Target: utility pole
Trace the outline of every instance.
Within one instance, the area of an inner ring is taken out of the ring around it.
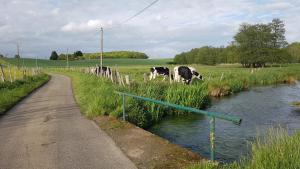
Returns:
[[[18,62],[17,66],[18,64],[18,70],[20,67],[20,61],[19,48],[19,43],[17,41],[17,62],[18,60],[17,64]]]
[[[38,56],[36,56],[36,70],[38,66]]]
[[[69,64],[68,51],[68,47],[67,49],[67,68],[69,68]]]
[[[101,71],[102,73],[103,59],[103,27],[101,27],[101,48],[100,59],[100,63]]]

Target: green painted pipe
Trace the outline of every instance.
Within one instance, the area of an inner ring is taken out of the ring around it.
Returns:
[[[210,146],[211,150],[210,152],[211,160],[214,161],[215,159],[215,117],[211,117],[210,122]]]
[[[126,120],[125,115],[125,96],[126,95],[122,94],[122,102],[123,116],[123,121],[125,121]]]
[[[126,93],[115,91],[115,93],[122,95],[123,95],[139,99],[146,101],[152,102],[158,104],[170,107],[180,110],[190,111],[191,112],[208,116],[217,118],[222,119],[229,121],[232,121],[234,124],[239,125],[241,124],[242,120],[241,118],[235,116],[222,114],[220,113],[213,112],[209,112],[201,110],[194,108],[183,106],[171,103],[166,102],[153,99]]]

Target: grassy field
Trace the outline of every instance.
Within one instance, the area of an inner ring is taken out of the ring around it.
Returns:
[[[8,81],[3,83],[0,83],[0,115],[1,115],[14,105],[20,100],[27,95],[32,91],[49,80],[49,76],[45,74],[40,74],[42,75],[30,76],[29,76],[24,79],[20,79],[13,82],[12,83]]]
[[[187,168],[188,169],[299,169],[300,165],[300,131],[290,137],[285,130],[281,129],[270,129],[267,135],[261,137],[257,137],[257,139],[252,145],[252,153],[250,158],[245,158],[239,162],[237,162],[230,164],[223,165],[215,163],[202,161],[202,163],[196,164]]]
[[[107,66],[127,66],[146,65],[165,65],[169,62],[173,62],[173,59],[103,59],[103,64]],[[65,67],[67,66],[67,62],[63,60],[50,60],[38,59],[37,63],[39,67]],[[70,67],[84,67],[95,66],[95,65],[100,63],[100,61],[95,59],[91,60],[86,60],[70,61],[69,64]],[[36,65],[36,59],[22,58],[19,63],[21,66],[30,67],[35,67]],[[5,61],[14,65],[18,65],[18,60],[13,58],[6,58]]]

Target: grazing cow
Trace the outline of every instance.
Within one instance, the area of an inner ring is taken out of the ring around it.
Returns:
[[[192,79],[196,78],[202,80],[203,80],[202,74],[201,76],[198,72],[197,72],[195,68],[191,67],[183,66],[178,66],[174,68],[174,80],[175,82],[179,82],[181,81],[187,84],[191,84],[189,83],[193,80]]]
[[[112,72],[111,68],[104,66],[102,66],[102,74],[108,77],[110,76]],[[91,68],[91,73],[96,75],[100,75],[101,71],[99,70],[101,70],[101,66],[97,66],[93,68]]]
[[[167,67],[154,67],[150,68],[150,80],[157,78],[155,77],[159,75],[164,76],[164,79],[163,80],[170,75],[169,70]]]

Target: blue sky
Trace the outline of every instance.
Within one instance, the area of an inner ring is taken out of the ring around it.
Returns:
[[[288,42],[300,41],[300,14],[300,0],[255,0],[257,1],[245,0],[238,1],[236,0],[160,0],[153,6],[139,16],[120,26],[115,26],[143,8],[154,0],[99,0],[95,1],[91,0],[68,0],[64,1],[52,0],[0,0],[0,53],[11,56],[16,53],[16,42],[20,43],[21,49],[21,56],[45,58],[49,56],[53,49],[59,52],[65,52],[69,47],[69,51],[81,50],[84,52],[98,52],[100,49],[100,40],[99,27],[104,26],[104,51],[123,50],[131,50],[144,52],[153,58],[173,57],[177,53],[206,45],[218,46],[222,45],[226,46],[229,43],[241,24],[245,22],[250,23],[269,22],[276,17],[282,19],[286,25],[286,35]],[[106,29],[110,27],[116,27],[112,29]]]

